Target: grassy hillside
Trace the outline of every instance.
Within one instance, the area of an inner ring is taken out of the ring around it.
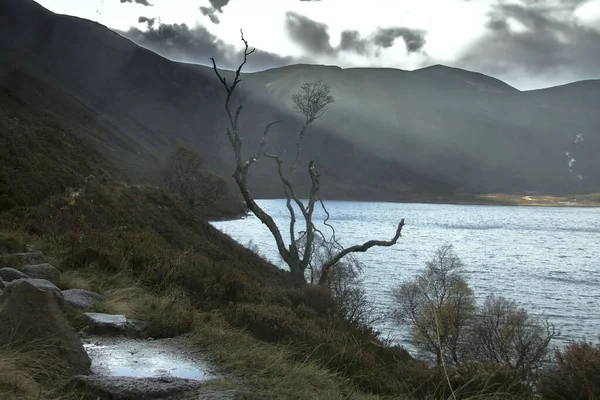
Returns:
[[[123,178],[121,174],[115,173],[115,170],[106,159],[87,145],[69,129],[59,123],[55,118],[15,97],[14,93],[0,86],[0,212],[19,205],[24,206],[38,205],[51,195],[66,192],[68,188],[76,189],[82,187],[86,177],[93,175],[96,179],[107,180]]]
[[[367,327],[352,328],[337,316],[336,307],[328,292],[313,287],[293,288],[288,273],[280,270],[191,214],[173,198],[152,187],[102,184],[96,181],[86,184],[84,194],[74,199],[57,195],[40,206],[14,209],[0,216],[0,229],[10,232],[12,237],[34,237],[52,257],[60,270],[69,271],[75,277],[83,276],[88,288],[111,288],[116,297],[111,309],[125,310],[150,320],[158,337],[186,333],[195,328],[186,315],[193,314],[203,328],[198,339],[205,346],[216,346],[227,339],[213,330],[239,328],[248,334],[242,341],[255,340],[276,346],[274,351],[290,350],[285,356],[289,370],[281,373],[292,375],[302,371],[306,363],[342,376],[349,382],[340,388],[349,396],[355,390],[389,394],[416,389],[420,384],[413,379],[428,372],[423,364],[414,361],[403,349],[384,346]],[[160,298],[175,298],[178,305],[188,305],[185,310],[166,310],[160,315],[138,303],[140,293],[152,293]],[[228,360],[237,374],[240,368],[250,370],[251,366],[238,364],[243,360],[249,361],[246,349],[227,341],[240,360]],[[309,398],[333,388],[303,387],[302,392],[313,393]],[[275,398],[294,398],[289,395]],[[103,282],[105,276],[113,277]]]

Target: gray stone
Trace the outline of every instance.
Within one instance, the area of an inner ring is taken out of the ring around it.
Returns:
[[[13,281],[7,284],[6,287],[7,292],[9,292],[13,286],[20,284],[23,282],[25,282],[34,287],[38,290],[44,292],[50,292],[54,294],[62,303],[63,297],[62,293],[58,287],[51,282],[47,280],[42,279],[26,278],[21,278]]]
[[[98,302],[103,300],[103,296],[97,293],[85,290],[79,289],[70,289],[62,291],[63,296],[66,304],[72,307],[82,309],[88,309],[94,306]]]
[[[202,382],[188,379],[166,377],[144,378],[126,377],[114,377],[93,375],[89,376],[80,375],[75,377],[70,384],[71,387],[87,389],[97,392],[112,399],[127,400],[141,400],[163,398],[168,398],[173,396],[201,388]]]
[[[0,268],[0,278],[7,282],[10,282],[14,280],[24,278],[28,278],[28,275],[22,272],[12,268],[8,267],[3,267],[5,268]]]
[[[78,326],[82,327],[84,333],[94,335],[109,335],[113,336],[123,335],[130,338],[139,338],[144,336],[144,333],[140,326],[139,321],[135,320],[131,321],[122,315],[114,315],[99,313],[85,313],[76,318]]]
[[[28,264],[33,265],[38,264],[42,264],[46,262],[42,252],[36,251],[32,251],[34,252],[15,253],[15,255],[19,260],[22,264]]]
[[[44,263],[45,264],[27,265],[21,268],[21,271],[28,275],[30,278],[43,279],[50,281],[56,285],[60,284],[60,272],[55,267],[50,264]]]
[[[4,280],[3,280],[1,276],[0,277],[0,290],[5,288],[6,284]]]
[[[89,372],[91,361],[84,348],[78,335],[72,328],[63,310],[63,299],[60,290],[50,282],[38,279],[18,279],[8,284],[0,297],[0,342],[12,346],[19,346],[31,344],[38,346],[43,346],[58,363],[63,364],[66,372],[75,375]]]

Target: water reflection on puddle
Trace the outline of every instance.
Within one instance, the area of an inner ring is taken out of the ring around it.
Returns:
[[[173,377],[197,380],[206,380],[215,378],[208,365],[204,361],[182,355],[180,350],[166,342],[158,340],[154,341],[119,339],[109,339],[97,338],[84,345],[92,361],[91,373],[95,375],[100,375],[120,377]]]

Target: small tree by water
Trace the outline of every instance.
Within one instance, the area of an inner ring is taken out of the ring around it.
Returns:
[[[465,352],[467,336],[465,333],[472,322],[476,306],[473,292],[468,286],[463,275],[463,263],[454,252],[451,245],[441,247],[436,251],[432,259],[426,263],[425,270],[411,281],[403,284],[393,289],[392,294],[395,306],[393,317],[397,324],[409,323],[411,327],[412,337],[416,347],[425,353],[433,355],[438,366],[444,362],[457,365],[462,361]]]
[[[392,290],[394,306],[392,313],[394,321],[398,324],[409,323],[412,339],[417,348],[435,359],[436,365],[447,364],[458,366],[474,363],[499,367],[521,382],[532,382],[536,377],[537,373],[547,359],[548,347],[555,334],[554,328],[548,321],[533,317],[516,303],[499,296],[489,295],[480,307],[476,306],[474,294],[466,282],[463,263],[453,250],[452,245],[445,245],[438,249],[423,271],[411,281],[401,284]]]

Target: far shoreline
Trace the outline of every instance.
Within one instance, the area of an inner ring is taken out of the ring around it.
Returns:
[[[413,195],[402,198],[397,198],[389,200],[377,199],[328,198],[323,198],[324,201],[367,202],[398,203],[410,203],[460,205],[507,206],[548,207],[579,208],[591,208],[600,207],[600,194],[564,195],[536,194],[518,194],[490,193],[488,194],[468,194],[439,196],[419,195]],[[260,197],[255,200],[273,200],[278,199],[285,200],[284,198],[266,197]]]

